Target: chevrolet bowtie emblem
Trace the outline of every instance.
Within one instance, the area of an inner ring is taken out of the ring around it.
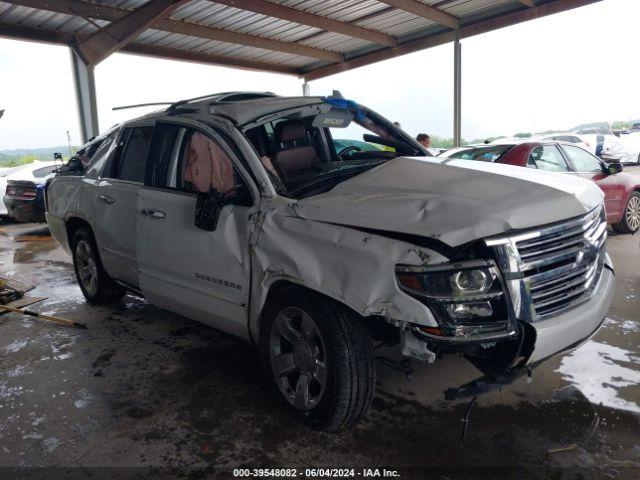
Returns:
[[[577,267],[581,265],[586,263],[590,263],[596,259],[598,254],[598,247],[596,243],[585,237],[584,242],[584,250],[579,251],[576,257],[576,260],[573,267]]]

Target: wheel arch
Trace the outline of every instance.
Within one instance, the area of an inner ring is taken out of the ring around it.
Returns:
[[[363,315],[354,308],[341,299],[336,298],[318,290],[291,279],[280,278],[273,281],[270,285],[262,301],[259,306],[259,311],[256,317],[254,328],[250,330],[251,338],[257,343],[259,342],[261,329],[267,313],[267,307],[274,296],[286,291],[288,289],[297,289],[309,294],[317,296],[328,302],[335,304],[339,308],[343,308],[352,314],[356,318],[360,318],[364,320],[364,324],[373,338],[377,340],[390,339],[394,341],[398,340],[398,329],[386,321],[385,318],[379,315]]]
[[[640,184],[632,184],[629,189],[628,194],[625,196],[622,208],[620,219],[624,217],[626,210],[627,207],[631,198],[634,194],[635,193],[640,194]]]
[[[66,228],[67,234],[67,239],[70,250],[73,246],[73,236],[79,229],[83,227],[87,227],[90,231],[95,239],[95,234],[89,222],[85,219],[79,216],[69,216],[65,221]]]
[[[612,224],[614,230],[618,233],[634,233],[639,230],[634,231],[627,229],[626,225],[626,221],[627,209],[632,198],[636,194],[640,197],[640,185],[633,185],[630,189],[628,194],[625,198],[621,209],[620,214],[618,221]]]

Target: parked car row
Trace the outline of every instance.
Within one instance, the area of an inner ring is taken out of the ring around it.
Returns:
[[[53,236],[72,256],[78,283],[87,301],[95,305],[116,301],[128,291],[145,297],[152,303],[244,339],[259,348],[263,369],[282,405],[298,419],[314,427],[334,430],[352,426],[368,412],[376,384],[375,344],[395,348],[404,361],[396,367],[405,371],[408,360],[432,363],[449,354],[462,355],[482,373],[475,382],[458,379],[445,398],[469,398],[536,372],[535,368],[551,356],[576,347],[599,329],[612,302],[615,275],[606,249],[607,223],[603,191],[582,176],[617,176],[615,170],[590,171],[604,166],[584,150],[555,142],[516,146],[487,146],[494,150],[469,154],[487,162],[435,157],[396,125],[370,109],[341,97],[280,97],[267,93],[235,92],[176,102],[170,107],[114,127],[84,148],[83,161],[70,163],[46,187],[47,220]],[[362,130],[362,141],[384,147],[380,150],[343,140],[348,126]],[[532,168],[518,168],[516,158],[531,158]],[[560,174],[563,165],[579,174]],[[511,157],[513,165],[494,161]]]
[[[608,163],[621,163],[627,165],[640,165],[640,132],[627,132],[616,135],[607,128],[589,128],[576,131],[546,133],[548,134],[537,134],[524,138],[499,138],[490,143],[499,144],[507,142],[539,141],[558,141],[571,143],[580,147]]]
[[[45,222],[44,187],[47,180],[53,176],[55,170],[61,166],[61,162],[42,162],[37,160],[31,163],[7,169],[0,173],[0,196],[2,200],[0,204],[0,217],[8,217],[21,222]]]
[[[491,144],[456,148],[443,153],[439,157],[456,159],[475,160],[513,165],[585,178],[596,183],[604,193],[607,222],[619,233],[636,233],[640,227],[640,174],[624,173],[622,163],[606,163],[574,143],[563,141],[530,141],[517,143],[497,142]]]

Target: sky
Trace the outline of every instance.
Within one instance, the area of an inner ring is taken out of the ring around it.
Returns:
[[[498,135],[566,128],[592,121],[630,120],[640,118],[640,95],[636,92],[640,69],[637,52],[637,25],[640,18],[640,0],[604,0],[595,4],[462,40],[462,135],[468,140]],[[81,144],[69,52],[65,47],[0,39],[0,109],[6,110],[0,121],[0,150],[66,145],[68,131],[73,145]],[[397,122],[412,135],[423,132],[451,138],[453,129],[453,45],[444,45],[311,82],[311,95],[329,95],[333,89]],[[116,123],[145,113],[144,109],[112,111],[115,106],[148,102],[171,101],[227,90],[249,90],[270,91],[282,95],[300,95],[302,90],[302,80],[292,76],[246,71],[116,53],[95,68],[100,130],[104,130]]]

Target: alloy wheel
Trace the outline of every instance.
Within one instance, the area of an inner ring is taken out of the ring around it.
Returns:
[[[78,276],[82,285],[90,295],[96,295],[98,287],[98,270],[93,249],[86,240],[80,240],[76,246],[76,256]]]
[[[627,207],[626,214],[626,220],[628,225],[632,232],[635,232],[640,226],[640,197],[634,195],[630,200]]]
[[[324,342],[316,324],[309,314],[297,307],[285,307],[276,317],[272,326],[269,343],[269,349],[272,372],[279,389],[288,402],[298,410],[307,411],[312,409],[318,405],[326,389],[328,373],[327,364],[327,354]]]

